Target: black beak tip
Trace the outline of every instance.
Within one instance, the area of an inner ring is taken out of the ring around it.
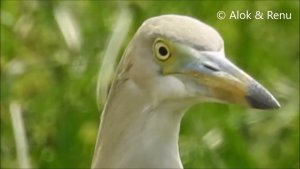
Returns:
[[[280,108],[280,105],[278,101],[263,87],[259,84],[257,83],[255,83],[248,87],[248,94],[246,95],[246,99],[250,105],[252,107],[258,109],[276,109]]]
[[[246,96],[246,98],[251,107],[258,109],[277,109],[281,107],[277,100],[276,100],[272,98],[264,99],[262,100],[261,98],[253,96]]]

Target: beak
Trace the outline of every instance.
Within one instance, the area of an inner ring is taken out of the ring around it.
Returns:
[[[260,84],[250,76],[240,69],[227,59],[224,56],[223,52],[200,52],[194,49],[185,47],[184,49],[177,52],[179,54],[174,67],[168,67],[164,69],[164,73],[168,73],[175,72],[179,74],[187,75],[191,77],[195,80],[197,86],[201,89],[199,95],[204,95],[209,98],[222,102],[232,103],[244,105],[259,109],[273,109],[281,107],[277,100],[273,97],[271,93],[267,90]],[[178,57],[183,54],[186,57]]]

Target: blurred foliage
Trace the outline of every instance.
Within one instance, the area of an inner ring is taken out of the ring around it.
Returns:
[[[1,168],[18,168],[15,143],[9,111],[9,104],[13,101],[17,101],[21,104],[28,142],[31,163],[36,168],[88,168],[91,162],[99,121],[99,112],[96,101],[96,86],[97,76],[102,56],[113,29],[114,22],[121,8],[129,8],[134,14],[134,22],[123,48],[125,48],[130,39],[143,20],[156,15],[171,13],[187,15],[200,19],[216,28],[224,38],[226,53],[231,60],[267,87],[280,101],[282,108],[278,110],[261,111],[233,105],[226,105],[206,103],[194,107],[187,113],[182,122],[180,137],[180,148],[183,164],[187,168],[299,168],[299,1],[217,1],[213,2],[209,1],[17,1],[1,0]],[[232,10],[247,11],[264,11],[285,12],[292,13],[292,20],[231,20],[227,19],[217,20],[216,13],[221,10],[229,14]],[[64,37],[58,23],[60,15],[56,16],[57,11],[62,11],[66,15],[72,18],[78,32],[77,39],[69,40]]]

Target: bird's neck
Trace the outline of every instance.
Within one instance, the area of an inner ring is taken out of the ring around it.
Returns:
[[[183,168],[179,156],[178,141],[180,126],[180,122],[184,111],[187,106],[170,101],[165,101],[157,103],[142,94],[148,92],[139,92],[134,85],[127,82],[129,84],[125,84],[117,91],[115,91],[116,94],[111,95],[103,112],[100,133],[99,133],[96,147],[92,166],[108,168],[112,167],[119,168]]]

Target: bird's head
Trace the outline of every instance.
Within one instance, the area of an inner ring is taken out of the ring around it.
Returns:
[[[176,99],[188,99],[197,100],[197,102],[206,101],[211,101],[240,104],[260,109],[269,109],[281,107],[276,99],[260,84],[236,66],[225,57],[223,40],[217,31],[211,27],[197,20],[190,17],[174,15],[164,15],[148,19],[141,26],[131,42],[125,53],[126,56],[122,62],[121,71],[128,71],[127,75],[143,90],[147,90],[150,97],[163,100],[167,99],[176,101]]]

